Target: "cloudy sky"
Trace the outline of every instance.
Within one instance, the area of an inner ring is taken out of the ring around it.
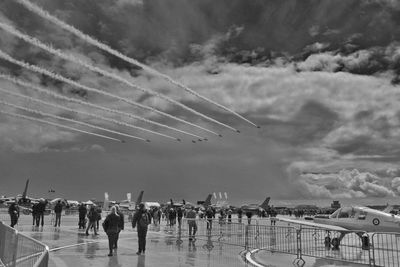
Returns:
[[[385,0],[354,1],[310,0],[261,1],[233,0],[220,1],[142,0],[30,0],[63,21],[119,51],[177,80],[200,94],[237,112],[262,128],[256,128],[226,111],[197,98],[163,79],[97,48],[65,30],[33,13],[14,0],[5,0],[0,2],[0,22],[55,48],[137,85],[163,94],[240,131],[236,133],[157,97],[141,92],[71,61],[52,54],[0,29],[0,50],[16,59],[53,71],[82,85],[101,90],[153,107],[218,133],[221,137],[131,105],[51,78],[0,58],[0,73],[64,96],[132,114],[205,137],[209,140],[193,143],[192,137],[117,114],[56,98],[0,78],[0,110],[15,113],[125,140],[121,143],[0,113],[0,196],[20,193],[27,178],[31,181],[29,193],[34,196],[46,196],[49,188],[56,190],[55,195],[80,200],[91,198],[101,199],[106,190],[112,199],[124,199],[128,191],[135,197],[140,190],[145,190],[145,199],[163,201],[170,198],[196,201],[213,192],[226,192],[233,201],[263,199],[267,194],[276,199],[309,198],[394,197],[400,195],[400,105],[400,6],[397,1]],[[150,143],[125,137],[16,108],[23,107],[150,139]],[[101,120],[99,116],[143,127],[182,139],[181,142]],[[98,116],[94,117],[46,105],[4,92],[4,90]]]

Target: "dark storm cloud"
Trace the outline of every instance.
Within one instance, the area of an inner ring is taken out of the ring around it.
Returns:
[[[272,138],[284,143],[289,143],[293,145],[305,145],[311,142],[319,141],[335,128],[339,118],[338,114],[322,104],[316,101],[306,101],[294,116],[286,121],[280,121],[271,119],[267,119],[261,124],[263,127],[263,135],[266,137]],[[266,118],[269,115],[265,114]],[[256,113],[260,114],[262,113],[258,112]]]
[[[304,0],[281,1],[214,0],[194,1],[172,0],[115,1],[99,0],[76,1],[54,0],[33,0],[61,19],[118,50],[151,65],[179,80],[212,99],[229,107],[262,126],[260,131],[250,129],[236,118],[193,98],[160,80],[93,47],[35,16],[11,0],[4,0],[0,4],[7,21],[24,31],[90,62],[96,63],[107,70],[172,97],[212,117],[242,130],[242,134],[232,133],[153,97],[135,92],[71,63],[57,58],[1,32],[0,47],[21,59],[50,68],[82,83],[120,94],[223,133],[224,138],[210,138],[210,142],[173,144],[157,140],[151,147],[135,143],[122,146],[112,145],[59,130],[43,130],[36,124],[5,119],[6,123],[0,125],[1,148],[16,152],[16,159],[32,156],[17,153],[35,152],[40,159],[25,160],[24,171],[13,175],[25,175],[34,168],[36,176],[44,175],[48,180],[57,175],[68,181],[70,172],[75,181],[84,180],[88,187],[95,178],[105,181],[114,176],[123,186],[135,189],[141,187],[165,198],[179,185],[189,190],[185,194],[201,191],[207,192],[224,188],[239,195],[263,195],[272,191],[277,195],[298,196],[303,193],[295,191],[298,184],[290,185],[285,171],[295,167],[301,172],[290,179],[299,179],[307,194],[321,196],[390,196],[399,188],[400,182],[392,174],[393,184],[366,170],[379,166],[383,173],[393,167],[399,156],[398,113],[397,88],[386,81],[400,74],[400,57],[398,40],[400,36],[398,12],[394,1],[330,1]],[[55,90],[113,108],[138,112],[131,107],[54,81],[0,61],[1,69]],[[354,164],[360,170],[325,179],[320,177],[303,178],[300,173],[312,169],[354,169]],[[173,125],[177,123],[153,114],[143,115]],[[104,185],[97,184],[95,191],[101,195]],[[255,184],[257,188],[243,185],[244,181]],[[338,179],[346,185],[341,187],[337,183]],[[57,159],[53,153],[63,154]],[[33,93],[32,97],[44,97]],[[39,160],[42,168],[36,168]]]

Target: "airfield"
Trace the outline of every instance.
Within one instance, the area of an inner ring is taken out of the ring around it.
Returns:
[[[61,227],[54,227],[51,215],[45,217],[45,227],[38,227],[32,226],[32,217],[28,215],[22,215],[16,228],[19,232],[31,237],[47,245],[50,251],[49,266],[63,267],[68,266],[162,266],[265,266],[273,267],[288,266],[311,266],[315,267],[332,266],[367,266],[362,264],[352,263],[343,263],[334,259],[324,259],[312,257],[303,257],[305,265],[297,265],[293,263],[296,259],[296,255],[285,254],[258,249],[251,249],[247,250],[242,246],[235,245],[228,240],[222,242],[199,235],[195,242],[189,240],[187,236],[177,239],[177,227],[170,228],[165,221],[161,221],[161,225],[157,226],[151,225],[148,233],[146,255],[136,255],[137,247],[137,231],[132,229],[128,221],[125,225],[125,230],[121,232],[117,253],[113,256],[108,258],[108,242],[106,234],[100,229],[98,236],[90,235],[86,236],[84,230],[78,230],[78,217],[73,215],[62,216]],[[9,223],[9,216],[3,211],[0,215],[0,220]],[[187,225],[183,224],[182,231],[187,233]],[[278,221],[277,225],[284,225]]]

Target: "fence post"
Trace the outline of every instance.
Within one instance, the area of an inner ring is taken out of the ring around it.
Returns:
[[[17,258],[18,246],[18,236],[19,234],[17,230],[14,230],[14,234],[13,238],[12,238],[14,242],[13,242],[12,246],[13,244],[12,256],[11,267],[15,267],[16,265]]]
[[[5,234],[6,235],[3,225],[4,225],[2,221],[0,221],[0,260],[4,260],[5,246],[6,238]]]
[[[249,224],[245,225],[245,250],[248,251],[249,251],[249,225],[247,225]]]
[[[297,258],[302,258],[302,249],[301,234],[302,228],[300,225],[300,227],[297,231],[296,229],[297,237]]]

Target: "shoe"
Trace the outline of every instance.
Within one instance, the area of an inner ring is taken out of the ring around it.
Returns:
[[[141,255],[141,252],[137,251],[139,252],[136,252],[137,255]]]
[[[107,256],[111,257],[112,256],[114,255],[111,253],[110,252]]]
[[[93,234],[96,235],[100,235],[97,233]]]
[[[85,235],[88,236],[89,234],[90,233],[86,232]]]
[[[145,253],[145,251],[142,251],[142,255],[146,254]]]

